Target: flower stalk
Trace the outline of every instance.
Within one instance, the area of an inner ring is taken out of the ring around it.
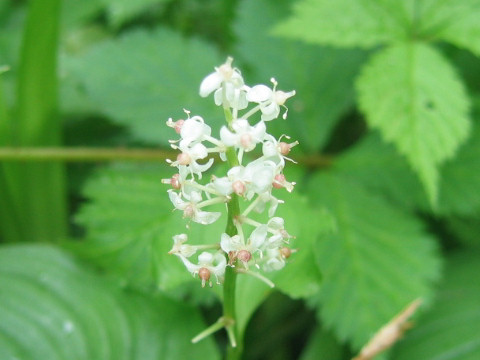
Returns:
[[[217,68],[203,80],[200,86],[200,96],[205,97],[213,93],[216,105],[223,107],[226,124],[220,129],[219,140],[212,137],[210,126],[198,115],[190,117],[190,111],[185,111],[188,119],[168,120],[166,124],[181,136],[179,140],[170,140],[171,148],[180,151],[175,160],[166,159],[170,165],[178,168],[178,172],[169,179],[163,179],[161,183],[170,184],[172,188],[166,191],[176,210],[181,210],[187,221],[205,225],[212,224],[220,218],[221,212],[205,210],[212,205],[226,203],[227,221],[224,233],[220,234],[216,246],[194,245],[187,244],[189,234],[173,235],[174,244],[170,254],[178,256],[192,276],[200,278],[202,287],[223,283],[223,315],[219,320],[195,337],[192,341],[196,342],[224,327],[229,339],[226,355],[228,360],[240,359],[243,346],[243,335],[238,327],[236,308],[236,292],[237,276],[250,275],[272,288],[275,284],[256,270],[275,271],[284,267],[292,251],[288,247],[290,236],[284,228],[284,219],[274,216],[278,205],[284,202],[273,195],[281,189],[292,191],[295,183],[286,181],[283,171],[289,150],[298,143],[287,144],[267,133],[266,122],[277,118],[286,100],[294,95],[295,91],[285,92],[276,90],[277,82],[272,78],[273,90],[265,85],[246,86],[238,69],[232,67],[233,58],[228,58],[226,62]],[[227,162],[229,169],[225,176],[210,176],[210,181],[205,184],[198,183],[212,166],[214,153],[218,153],[220,159]],[[244,154],[261,147],[262,155],[243,166]],[[268,221],[263,223],[255,218],[255,213],[268,213]],[[245,110],[245,115],[239,119],[239,110]],[[254,124],[252,119],[254,115],[260,117]],[[254,103],[253,109],[248,111],[249,103]],[[240,201],[245,211],[241,213]],[[286,110],[282,116],[286,119]]]

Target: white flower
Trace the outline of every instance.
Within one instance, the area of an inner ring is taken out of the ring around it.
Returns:
[[[229,130],[226,126],[223,126],[220,131],[220,137],[222,142],[227,146],[233,146],[244,149],[244,151],[250,151],[254,149],[257,143],[261,142],[264,138],[266,133],[266,127],[264,122],[262,121],[251,127],[246,119],[236,119],[232,124],[233,132]]]
[[[180,132],[181,138],[180,144],[180,148],[184,148],[195,142],[200,142],[211,135],[211,128],[205,124],[203,119],[199,116],[195,116],[186,120],[185,120],[181,127]]]
[[[193,174],[197,174],[200,179],[202,178],[202,173],[208,170],[212,165],[214,161],[212,157],[204,164],[200,164],[196,161],[206,158],[208,155],[208,150],[202,143],[196,143],[191,146],[181,147],[179,148],[182,152],[178,155],[176,161],[166,160],[173,166],[178,166],[179,168],[182,166],[186,166],[189,172]],[[172,147],[177,148],[176,146],[172,145]]]
[[[212,285],[210,278],[211,274],[214,274],[216,278],[218,284],[223,281],[223,277],[225,272],[226,262],[226,258],[222,253],[218,252],[213,255],[208,252],[202,252],[198,257],[198,264],[194,264],[191,262],[184,256],[180,254],[176,253],[174,254],[180,257],[187,269],[193,276],[198,275],[202,281],[202,285],[203,287],[208,281],[211,287]]]
[[[268,215],[269,217],[273,217],[275,213],[278,206],[278,204],[283,203],[283,201],[278,199],[271,194],[271,192],[266,192],[259,194],[259,198],[257,199],[257,203],[254,209],[256,212],[260,213],[264,211],[266,204],[270,203],[270,207],[268,211]]]
[[[193,190],[187,195],[184,194],[188,201],[183,200],[181,195],[171,189],[167,191],[170,199],[176,209],[183,211],[185,217],[191,218],[195,222],[206,225],[214,222],[221,216],[221,212],[211,212],[201,211],[200,209],[203,205],[201,202],[202,198],[200,193]]]
[[[295,91],[285,92],[276,90],[277,82],[272,78],[271,80],[274,85],[273,90],[265,85],[257,85],[251,88],[248,92],[246,97],[248,101],[257,103],[260,105],[260,109],[262,113],[261,119],[264,121],[268,121],[277,118],[280,112],[280,106],[283,106],[287,99],[295,95]],[[284,120],[287,115],[286,111],[283,116]]]
[[[253,231],[247,241],[245,242],[244,238],[239,235],[230,236],[226,233],[222,233],[220,245],[223,251],[225,251],[230,256],[232,263],[236,258],[243,262],[245,266],[251,258],[254,253],[259,252],[261,253],[261,248],[266,239],[267,235],[267,225],[260,225]]]
[[[239,109],[244,109],[248,104],[246,97],[246,92],[249,88],[245,85],[242,77],[239,71],[231,66],[233,58],[229,57],[225,63],[219,67],[214,69],[215,71],[204,78],[200,86],[199,96],[206,97],[215,91],[214,97],[216,105],[220,106],[224,104]]]
[[[285,159],[291,161],[295,163],[296,162],[286,156],[290,151],[292,147],[298,145],[298,141],[292,142],[290,144],[279,140],[285,135],[282,135],[278,141],[270,134],[266,134],[265,139],[262,146],[263,157],[267,159],[271,159],[283,167],[285,164]],[[284,136],[288,139],[290,137]]]
[[[266,271],[276,271],[282,269],[285,265],[285,259],[282,255],[280,249],[276,248],[274,249],[270,249],[266,250],[266,254],[263,260],[264,262],[262,266],[263,270]]]
[[[291,238],[294,238],[285,230],[284,223],[284,219],[280,217],[273,217],[267,222],[268,228],[268,230],[275,235],[279,235],[282,239],[286,239],[287,240]]]
[[[173,236],[174,244],[172,248],[169,252],[169,254],[171,254],[180,255],[188,258],[189,257],[193,255],[196,251],[196,247],[189,245],[188,245],[184,243],[188,240],[188,236],[185,234],[181,234]]]

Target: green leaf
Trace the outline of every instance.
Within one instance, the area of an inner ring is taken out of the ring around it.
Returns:
[[[413,173],[404,158],[400,156],[392,145],[383,143],[376,134],[372,134],[338,157],[333,166],[336,171],[374,192],[381,194],[396,204],[410,210],[418,210],[431,211],[430,206],[418,180]],[[440,168],[439,200],[435,213],[441,215],[474,216],[480,206],[480,197],[477,188],[480,181],[480,126],[476,125],[469,139],[459,149],[455,158],[447,161]]]
[[[399,154],[393,145],[383,142],[376,132],[365,137],[361,141],[338,156],[333,165],[335,171],[351,181],[357,183],[372,192],[382,196],[391,202],[407,210],[428,209],[428,202],[426,195],[418,178],[412,170],[404,157]]]
[[[320,210],[309,205],[305,197],[301,197],[296,193],[280,196],[285,202],[284,206],[280,206],[276,215],[285,219],[289,233],[297,237],[291,241],[291,247],[299,251],[292,253],[290,260],[282,270],[266,274],[275,284],[276,287],[286,294],[293,298],[304,298],[312,295],[319,291],[322,278],[316,263],[316,245],[321,234],[331,231],[333,220],[331,216],[324,209]]]
[[[39,360],[50,359],[100,359],[104,360],[141,359],[167,359],[194,358],[200,353],[206,358],[216,359],[220,357],[210,340],[192,346],[190,339],[204,327],[197,311],[190,307],[162,296],[153,299],[130,292],[126,292],[97,275],[67,254],[49,246],[29,246],[4,246],[0,250],[0,318],[0,358],[5,359]]]
[[[309,340],[308,344],[301,357],[300,360],[341,360],[345,358],[343,355],[344,350],[342,346],[338,342],[334,335],[322,328],[318,327],[311,336]]]
[[[343,47],[362,47],[366,48],[404,39],[408,36],[411,20],[411,16],[408,10],[408,4],[394,0],[339,0],[335,1],[325,0],[304,0],[295,4],[293,16],[285,22],[276,27],[275,34],[288,38],[299,39],[310,43]]]
[[[470,247],[480,248],[480,216],[478,210],[477,213],[470,217],[465,217],[457,216],[451,217],[446,219],[446,223],[448,228],[452,233],[456,235],[458,240],[467,246]]]
[[[439,263],[433,239],[425,233],[420,222],[410,215],[390,206],[383,200],[356,184],[340,176],[332,174],[319,174],[311,180],[310,192],[312,201],[325,207],[331,211],[337,222],[337,232],[320,240],[316,250],[320,270],[323,276],[323,283],[319,294],[315,298],[320,305],[321,318],[326,326],[333,328],[342,341],[350,340],[355,350],[366,343],[370,336],[415,298],[430,296],[432,282],[438,277]]]
[[[438,211],[444,215],[456,214],[465,216],[475,214],[480,207],[480,194],[478,191],[478,184],[480,184],[480,124],[475,124],[471,135],[467,142],[459,149],[457,156],[453,159],[445,163],[441,170],[440,189],[440,195]]]
[[[106,6],[107,10],[107,14],[109,22],[112,26],[117,27],[146,11],[154,8],[154,5],[156,5],[167,2],[167,0],[138,0],[134,1],[126,0],[101,0]]]
[[[192,278],[177,257],[167,254],[173,245],[172,236],[186,231],[185,226],[180,219],[181,215],[172,216],[172,207],[167,194],[167,186],[161,184],[159,179],[172,177],[173,172],[169,169],[147,166],[139,166],[131,165],[120,165],[100,171],[87,184],[84,191],[85,196],[92,202],[82,207],[76,218],[77,223],[86,227],[88,240],[80,244],[79,251],[89,258],[95,260],[110,271],[122,276],[129,282],[143,287],[154,285],[161,289],[170,289]]]
[[[61,142],[61,128],[57,108],[57,54],[60,0],[36,0],[29,2],[28,11],[22,42],[18,69],[15,118],[1,119],[9,124],[1,125],[2,131],[8,127],[11,131],[7,140],[9,146],[58,146]],[[9,211],[16,217],[13,222],[16,228],[3,234],[6,241],[58,241],[67,235],[64,167],[57,163],[15,164],[2,164],[0,176],[4,177],[4,191],[11,200],[13,208],[1,209],[0,214]],[[1,223],[10,223],[6,227],[11,227],[12,223],[11,218],[0,218],[0,229],[5,227]],[[45,27],[45,19],[48,15],[50,25]]]
[[[171,135],[164,124],[169,117],[178,118],[185,118],[184,108],[191,111],[193,115],[200,115],[205,118],[218,119],[218,110],[215,106],[212,98],[201,99],[198,93],[199,86],[203,77],[214,71],[214,67],[223,62],[212,47],[196,39],[185,39],[181,35],[165,29],[157,29],[152,31],[136,30],[124,33],[120,38],[108,40],[91,46],[86,52],[66,59],[64,76],[73,78],[80,86],[85,88],[86,94],[99,109],[117,123],[128,127],[136,138],[145,142],[166,144]],[[212,128],[218,128],[222,125],[220,121],[212,121]]]
[[[360,109],[365,113],[369,125],[380,130],[385,140],[394,143],[400,152],[407,157],[410,164],[419,175],[432,203],[436,204],[439,184],[438,166],[448,158],[453,156],[461,142],[465,140],[469,132],[469,102],[462,83],[451,66],[433,49],[426,45],[418,44],[405,44],[386,48],[375,55],[364,68],[358,82],[358,92]]]
[[[480,16],[480,0],[466,0],[458,1],[454,0],[436,1],[429,1],[424,1],[419,3],[419,11],[421,15],[420,27],[419,32],[431,37],[439,38],[449,42],[457,46],[471,51],[478,56],[480,55],[480,23],[478,20]]]
[[[445,272],[445,278],[440,286],[436,302],[429,312],[425,313],[417,322],[416,326],[408,332],[406,337],[394,350],[392,358],[397,360],[444,359],[474,360],[480,357],[480,306],[480,282],[477,275],[480,271],[479,252],[470,252],[456,253],[448,260]]]
[[[292,1],[288,0],[277,1],[265,0],[247,0],[241,2],[235,24],[238,57],[252,69],[253,81],[268,84],[270,77],[275,77],[279,83],[279,89],[296,90],[297,95],[286,102],[289,109],[287,122],[276,121],[269,124],[269,131],[279,135],[286,133],[301,142],[300,146],[310,150],[316,150],[325,145],[334,126],[341,116],[353,107],[353,80],[365,58],[365,52],[356,50],[343,50],[309,45],[296,41],[282,39],[273,36],[264,29],[269,29],[281,20]],[[262,22],[258,20],[253,14],[262,14]]]

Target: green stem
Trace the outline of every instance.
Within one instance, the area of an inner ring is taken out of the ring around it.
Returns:
[[[229,344],[227,348],[227,359],[229,360],[240,359],[243,345],[241,340],[242,336],[239,336],[236,324],[235,300],[236,282],[237,273],[233,267],[227,265],[225,276],[223,294],[223,317],[231,322],[226,327],[229,339]],[[238,198],[237,194],[232,194],[231,199],[227,204],[228,215],[226,228],[225,232],[230,236],[233,236],[237,234],[237,229],[235,225],[235,220],[240,214],[240,210]],[[238,166],[238,161],[234,147],[228,147],[226,153],[227,159],[230,167]],[[227,122],[231,122],[231,117],[226,116]]]

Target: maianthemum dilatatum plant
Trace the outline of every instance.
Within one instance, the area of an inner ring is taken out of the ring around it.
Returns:
[[[220,203],[225,204],[227,220],[226,229],[208,244],[190,245],[188,235],[184,233],[173,236],[174,243],[170,253],[176,255],[192,275],[199,278],[202,286],[216,284],[223,285],[223,314],[218,321],[197,336],[191,341],[196,342],[222,328],[226,329],[230,343],[229,358],[238,357],[235,312],[236,277],[241,274],[254,276],[272,288],[275,284],[261,273],[280,270],[286,265],[287,260],[295,250],[289,247],[292,237],[285,228],[285,219],[275,216],[276,208],[284,202],[276,197],[276,189],[284,188],[291,193],[296,183],[287,181],[283,172],[289,153],[298,142],[287,142],[290,137],[283,135],[278,139],[268,133],[266,124],[280,116],[281,107],[285,107],[282,117],[287,119],[287,109],[284,104],[291,97],[295,95],[295,91],[285,92],[277,89],[277,81],[272,77],[273,88],[261,84],[250,87],[246,85],[240,71],[232,66],[233,58],[229,57],[225,63],[215,68],[214,72],[205,77],[200,86],[200,96],[207,97],[213,93],[215,104],[223,108],[226,123],[220,130],[219,138],[213,138],[211,128],[200,115],[191,116],[190,111],[185,111],[188,118],[174,121],[170,118],[166,123],[180,135],[180,139],[170,141],[172,148],[180,151],[175,161],[167,161],[179,171],[163,182],[171,185],[168,195],[175,208],[182,211],[187,224],[192,221],[207,226],[217,221],[222,213],[215,211],[205,211],[209,206]],[[214,162],[213,154],[218,154],[220,159],[228,164],[228,171],[224,174],[207,174]],[[247,161],[245,154],[253,151],[261,147],[261,154],[255,160]],[[254,215],[266,212],[267,220],[263,221]],[[259,120],[255,121],[252,116],[261,113]]]

